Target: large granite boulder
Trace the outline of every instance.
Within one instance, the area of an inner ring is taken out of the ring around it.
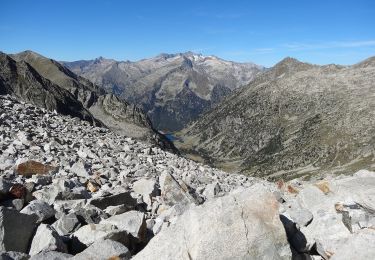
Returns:
[[[134,259],[246,259],[291,259],[291,253],[284,228],[279,218],[278,203],[273,194],[269,192],[261,185],[257,185],[252,188],[233,192],[229,195],[209,201],[201,206],[195,206],[183,213],[175,222],[155,236],[143,250],[134,257]]]

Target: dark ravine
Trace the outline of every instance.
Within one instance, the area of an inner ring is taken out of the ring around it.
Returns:
[[[302,175],[309,175],[322,170],[333,172],[351,172],[365,167],[374,170],[375,124],[375,74],[374,57],[353,66],[343,66],[333,65],[319,66],[300,62],[291,58],[287,58],[259,76],[247,86],[228,96],[214,108],[178,134],[184,141],[176,144],[180,149],[187,151],[191,150],[195,151],[214,165],[223,169],[242,172],[257,176],[267,176],[271,178],[292,178]]]
[[[139,104],[148,114],[154,126],[158,129],[164,131],[174,131],[179,130],[195,119],[205,111],[211,108],[225,96],[235,89],[250,82],[259,72],[263,71],[263,67],[250,63],[239,63],[226,61],[214,56],[207,56],[189,52],[176,54],[162,54],[153,58],[141,60],[136,62],[125,61],[125,62],[100,58],[88,61],[61,62],[76,73],[103,87],[108,91],[120,96],[131,103]]]
[[[107,126],[118,133],[137,138],[137,139],[156,144],[165,149],[177,152],[172,143],[155,129],[147,116],[142,109],[119,98],[112,94],[106,92],[105,90],[86,79],[78,76],[56,61],[49,59],[31,51],[27,51],[12,55],[1,54],[4,64],[8,68],[2,68],[0,73],[4,73],[3,82],[7,78],[5,74],[13,75],[13,79],[8,77],[6,91],[3,93],[12,93],[39,106],[52,110],[56,109],[58,112],[75,116],[84,119],[89,117],[97,123]],[[29,69],[36,79],[30,80],[22,87],[25,90],[14,89],[17,85],[16,81],[23,81],[18,79],[24,76],[17,67],[21,65]],[[35,85],[45,89],[49,96],[56,96],[58,92],[65,93],[65,97],[60,95],[54,98],[65,105],[59,106],[50,101],[50,97],[45,103],[46,97],[43,96],[37,97],[37,92],[33,90]],[[25,93],[34,93],[32,97]],[[7,60],[9,65],[5,64]],[[75,108],[69,109],[70,106]]]

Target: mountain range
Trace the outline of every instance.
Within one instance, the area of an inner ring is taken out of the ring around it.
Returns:
[[[117,61],[100,57],[94,60],[84,60],[72,62],[62,62],[62,64],[77,74],[88,79],[101,86],[109,92],[119,96],[131,103],[139,104],[143,110],[147,112],[155,128],[166,132],[180,130],[204,112],[213,107],[225,96],[234,90],[248,83],[265,68],[251,63],[238,63],[224,60],[214,56],[205,56],[191,52],[174,54],[161,54],[155,57],[134,62],[126,61]]]
[[[288,57],[269,69],[249,63],[236,63],[223,60],[213,56],[204,56],[192,53],[166,54],[136,62],[121,62],[100,58],[88,61],[58,62],[30,51],[26,51],[14,55],[0,54],[0,94],[11,94],[40,107],[81,118],[99,126],[106,126],[118,133],[151,143],[177,153],[175,146],[187,157],[207,163],[230,172],[240,172],[250,175],[277,179],[281,178],[292,179],[301,175],[310,176],[323,170],[338,173],[350,172],[366,167],[370,170],[374,168],[375,126],[375,57],[351,66],[329,65],[320,66],[302,62]],[[177,139],[174,144],[156,129],[167,131],[179,131],[175,133]]]
[[[178,133],[182,141],[176,145],[192,158],[199,159],[229,171],[239,171],[256,176],[267,176],[275,179],[284,178],[291,179],[297,176],[314,174],[323,170],[333,172],[348,172],[365,167],[375,169],[375,56],[360,63],[350,66],[329,65],[321,66],[304,63],[292,58],[286,58],[254,79],[251,83],[228,96],[213,109],[204,114],[196,121]]]

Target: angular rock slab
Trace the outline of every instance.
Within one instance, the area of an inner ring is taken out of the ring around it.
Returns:
[[[128,243],[128,233],[124,231],[120,230],[115,226],[110,224],[89,224],[82,227],[72,234],[74,239],[73,241],[78,247],[80,242],[81,245],[89,246],[99,239],[109,239],[120,242],[125,245],[129,244]]]
[[[32,243],[30,248],[29,255],[35,255],[43,251],[56,251],[60,252],[67,253],[67,247],[60,236],[58,234],[53,228],[48,225],[44,224],[40,224],[33,239]]]
[[[116,194],[104,197],[95,198],[90,201],[90,204],[103,210],[107,208],[108,206],[112,206],[125,205],[127,208],[132,209],[136,206],[137,202],[130,194],[130,192],[124,192],[122,193]]]
[[[60,235],[67,235],[73,232],[80,227],[80,222],[77,217],[77,215],[73,213],[69,213],[69,214],[61,216],[52,226]]]
[[[145,217],[144,213],[138,211],[132,210],[134,211],[129,211],[125,213],[113,216],[100,222],[102,224],[110,224],[114,225],[119,229],[127,232],[133,235],[133,236],[141,241],[145,241],[146,239],[147,226],[146,224]]]
[[[27,253],[28,248],[35,229],[36,228],[37,218],[35,215],[28,215],[20,213],[15,210],[10,210],[0,206],[0,251],[16,251],[18,252]]]
[[[209,201],[200,206],[192,207],[179,217],[176,222],[165,228],[156,236],[152,239],[146,247],[133,258],[136,259],[230,259],[291,259],[291,253],[284,228],[279,218],[278,203],[273,195],[261,185],[257,185],[242,191],[237,190],[226,196]]]
[[[28,205],[19,212],[21,213],[31,215],[31,214],[35,214],[38,218],[38,222],[42,222],[42,221],[52,217],[55,215],[55,210],[47,203],[43,201],[39,200],[34,200]]]
[[[134,192],[135,192],[142,195],[155,196],[157,195],[156,181],[152,179],[140,179],[133,183],[133,188]]]
[[[109,239],[99,240],[94,243],[84,251],[74,256],[72,260],[103,259],[104,260],[112,259],[121,260],[127,260],[131,258],[131,254],[127,247],[120,243]]]
[[[177,204],[188,205],[194,203],[194,204],[198,204],[198,203],[185,187],[182,187],[173,176],[173,175],[167,172],[163,172],[160,177],[161,195],[165,204],[172,206]]]

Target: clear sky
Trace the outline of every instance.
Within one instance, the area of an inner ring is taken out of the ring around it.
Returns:
[[[227,59],[237,61],[250,61],[266,66],[270,66],[287,56],[318,64],[336,63],[343,64],[352,64],[375,54],[375,0],[323,0],[276,0],[272,1],[230,0],[173,0],[136,0],[130,1],[100,0],[0,0],[0,51],[12,53],[30,49],[55,59],[71,61],[81,59],[90,59],[100,56],[122,60],[136,60],[154,56],[160,53],[171,53],[192,51],[208,55],[212,54]]]

